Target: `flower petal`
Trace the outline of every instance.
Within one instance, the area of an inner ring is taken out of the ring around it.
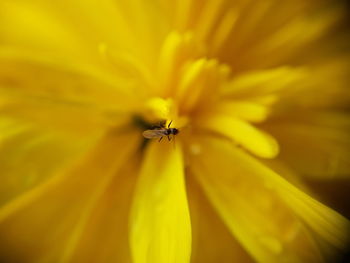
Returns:
[[[74,53],[81,54],[85,49],[81,40],[66,27],[62,21],[60,23],[56,16],[46,10],[38,3],[35,5],[33,1],[2,1],[0,4],[0,31],[2,38],[1,45],[10,45],[25,48],[37,48],[45,50],[52,49],[52,50],[64,52],[68,55],[73,55]],[[79,47],[83,47],[80,51]]]
[[[231,39],[233,46],[228,58],[226,60],[230,59],[236,68],[240,70],[244,70],[256,68],[270,68],[285,62],[305,61],[305,58],[310,58],[310,53],[314,53],[314,49],[324,40],[328,45],[333,36],[332,31],[337,25],[341,24],[346,16],[346,8],[344,4],[339,2],[335,4],[329,1],[324,1],[316,7],[313,3],[297,3],[293,2],[287,3],[272,1],[276,3],[272,5],[269,12],[265,13],[265,19],[249,33],[250,40],[243,36],[237,45],[234,40],[235,34],[232,35]],[[244,21],[235,28],[242,28],[244,34]],[[325,56],[324,48],[317,56]],[[266,29],[271,32],[262,33],[258,31]],[[250,5],[252,9],[260,9],[254,5]],[[294,16],[289,14],[290,8],[294,12]],[[281,16],[275,14],[280,10]],[[239,35],[243,32],[235,32]],[[248,15],[251,15],[251,9]],[[252,18],[246,17],[250,20]]]
[[[45,99],[45,98],[72,104],[78,104],[115,109],[123,106],[126,107],[132,98],[127,96],[127,91],[124,92],[119,86],[127,83],[113,83],[97,74],[95,75],[82,66],[77,65],[71,66],[64,64],[58,60],[36,58],[32,55],[24,53],[16,53],[15,50],[4,50],[0,49],[0,51],[4,51],[5,55],[0,52],[0,86],[3,90],[4,95],[10,91],[14,92],[23,92],[23,95]],[[119,99],[122,95],[124,100]]]
[[[0,31],[3,40],[2,43],[26,49],[39,50],[46,50],[52,52],[57,52],[71,57],[98,62],[98,44],[103,42],[118,48],[131,48],[135,50],[136,36],[131,33],[135,31],[130,30],[130,25],[125,22],[125,10],[111,1],[53,1],[49,3],[45,1],[2,1],[0,5],[1,14],[0,19]]]
[[[260,157],[265,158],[275,158],[279,151],[278,143],[273,137],[266,133],[256,128],[247,122],[232,117],[221,115],[215,115],[213,116],[209,116],[199,122],[200,127],[217,133],[225,136],[231,139],[239,144],[254,154]]]
[[[113,86],[104,83],[93,77],[82,74],[78,72],[63,68],[57,65],[52,65],[43,62],[6,58],[2,57],[0,60],[0,114],[38,124],[47,128],[65,130],[82,134],[100,131],[107,127],[117,125],[126,121],[127,117],[125,113],[134,103],[126,96],[122,96],[119,90]]]
[[[139,170],[140,158],[132,158],[123,164],[123,166],[113,178],[109,178],[94,191],[93,196],[90,200],[90,204],[85,211],[71,236],[66,248],[62,257],[62,263],[71,262],[121,262],[126,263],[131,262],[131,257],[129,244],[128,217],[138,170]]]
[[[0,2],[0,31],[1,39],[0,48],[10,48],[24,52],[29,52],[46,57],[54,57],[58,60],[64,60],[67,65],[78,63],[86,67],[91,67],[93,71],[106,75],[110,78],[122,78],[125,71],[132,71],[142,68],[152,68],[149,72],[156,72],[153,67],[157,60],[158,51],[168,28],[167,20],[158,3],[153,1],[145,3],[139,0],[127,1],[94,0],[58,1],[54,0],[49,3],[43,0],[33,1],[5,1]],[[122,83],[119,87],[124,87],[126,91],[131,90]],[[136,81],[135,78],[129,78],[130,82]],[[136,61],[137,65],[129,63]],[[127,58],[134,58],[130,62]],[[134,96],[139,93],[132,92]],[[138,45],[142,42],[142,48]]]
[[[79,240],[86,221],[90,216],[96,202],[104,192],[105,188],[126,160],[135,152],[135,148],[139,141],[139,133],[118,134],[109,132],[92,151],[67,171],[61,171],[51,178],[24,193],[0,209],[1,260],[11,261],[42,262],[50,262],[69,259]],[[116,154],[116,149],[123,149],[123,154]]]
[[[197,21],[197,27],[195,30],[195,32],[198,38],[201,39],[205,40],[210,36],[216,21],[220,18],[220,9],[222,9],[224,0],[218,0],[214,1],[208,1],[204,4]]]
[[[239,75],[231,80],[231,82],[226,85],[222,91],[224,96],[232,98],[237,98],[256,97],[273,93],[290,88],[295,88],[294,84],[301,80],[305,75],[305,69],[301,68],[296,68],[285,66],[280,67],[276,67],[271,69],[263,70],[249,71]]]
[[[192,250],[191,263],[202,263],[225,262],[231,262],[250,263],[254,262],[253,260],[247,252],[242,246],[231,234],[229,230],[209,202],[199,185],[196,181],[193,174],[189,173],[187,178],[188,196],[189,201],[192,227],[192,241],[193,239]]]
[[[349,178],[350,162],[349,163],[350,149],[350,122],[348,114],[340,112],[323,112],[321,111],[315,112],[304,110],[302,111],[296,111],[290,114],[280,116],[275,119],[263,124],[265,129],[275,136],[281,146],[281,151],[280,158],[290,167],[298,172],[302,176],[308,177],[320,180],[325,179],[327,180],[337,178]]]
[[[135,193],[135,198],[133,204],[130,221],[131,231],[130,235],[132,252],[132,256],[135,263],[150,262],[148,263],[181,262],[189,262],[191,249],[191,231],[189,211],[187,201],[184,179],[184,167],[180,145],[175,148],[170,144],[165,143],[151,142],[147,149],[141,170]]]
[[[1,174],[0,195],[0,206],[4,204],[13,198],[47,180],[56,173],[69,166],[88,151],[94,144],[98,140],[98,136],[84,136],[76,137],[66,136],[53,131],[49,132],[40,130],[22,122],[10,119],[0,118],[0,127],[1,131],[0,140],[0,166]]]
[[[207,195],[231,231],[254,258],[260,262],[322,262],[321,252],[314,241],[319,241],[326,245],[329,253],[335,249],[343,249],[346,244],[349,222],[343,217],[310,197],[248,155],[221,140],[202,137],[200,143],[200,149],[192,159],[192,169]],[[315,235],[315,239],[311,237],[311,233]]]
[[[250,122],[261,122],[265,120],[267,118],[270,111],[266,105],[260,104],[253,101],[247,101],[239,100],[241,101],[233,102],[234,101],[228,102],[223,102],[219,104],[216,110],[221,113],[224,114],[231,116]]]

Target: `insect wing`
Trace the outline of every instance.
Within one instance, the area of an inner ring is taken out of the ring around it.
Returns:
[[[161,129],[155,129],[153,130],[147,130],[143,132],[143,136],[148,139],[158,138],[164,136],[164,131]]]

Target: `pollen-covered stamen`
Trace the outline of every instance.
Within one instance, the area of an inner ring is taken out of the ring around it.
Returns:
[[[139,127],[142,131],[142,136],[146,139],[156,139],[160,141],[165,137],[170,141],[188,124],[188,118],[184,116],[180,116],[177,114],[177,110],[176,106],[171,99],[164,99],[159,97],[155,97],[148,100],[141,109],[141,110],[136,116],[134,120],[135,125]]]
[[[141,110],[141,115],[147,122],[152,123],[156,123],[160,121],[161,120],[169,120],[175,118],[176,114],[176,108],[172,100],[173,99],[164,99],[159,97],[155,97],[146,101]]]
[[[188,118],[185,116],[181,116],[178,114],[178,110],[177,106],[171,98],[165,99],[158,97],[153,97],[145,102],[145,103],[137,115],[139,120],[140,118],[147,128],[158,127],[165,127],[172,128],[170,127],[182,128],[188,124]],[[171,123],[171,127],[169,126]]]

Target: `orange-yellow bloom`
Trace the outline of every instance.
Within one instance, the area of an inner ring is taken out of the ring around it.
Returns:
[[[176,1],[154,0],[0,0],[0,187],[0,262],[84,263],[89,262],[154,263],[269,262],[328,262],[342,256],[348,242],[349,220],[321,202],[304,180],[348,179],[350,150],[349,85],[349,54],[345,7],[342,1],[262,0],[182,0]],[[145,139],[142,135],[145,130],[164,129],[168,127],[179,129],[179,133],[163,139]],[[164,128],[156,126],[165,121]]]

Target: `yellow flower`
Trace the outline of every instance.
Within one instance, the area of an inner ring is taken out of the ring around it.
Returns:
[[[346,246],[349,223],[346,218],[315,199],[315,194],[302,179],[317,180],[348,179],[350,142],[348,106],[350,97],[348,89],[349,55],[344,6],[340,1],[268,0],[205,0],[148,0],[0,0],[0,262],[105,262],[164,263],[209,262],[324,262],[340,255]],[[146,129],[157,138],[145,139],[142,135]],[[166,135],[174,127],[179,133]],[[163,127],[153,127],[164,121]]]

